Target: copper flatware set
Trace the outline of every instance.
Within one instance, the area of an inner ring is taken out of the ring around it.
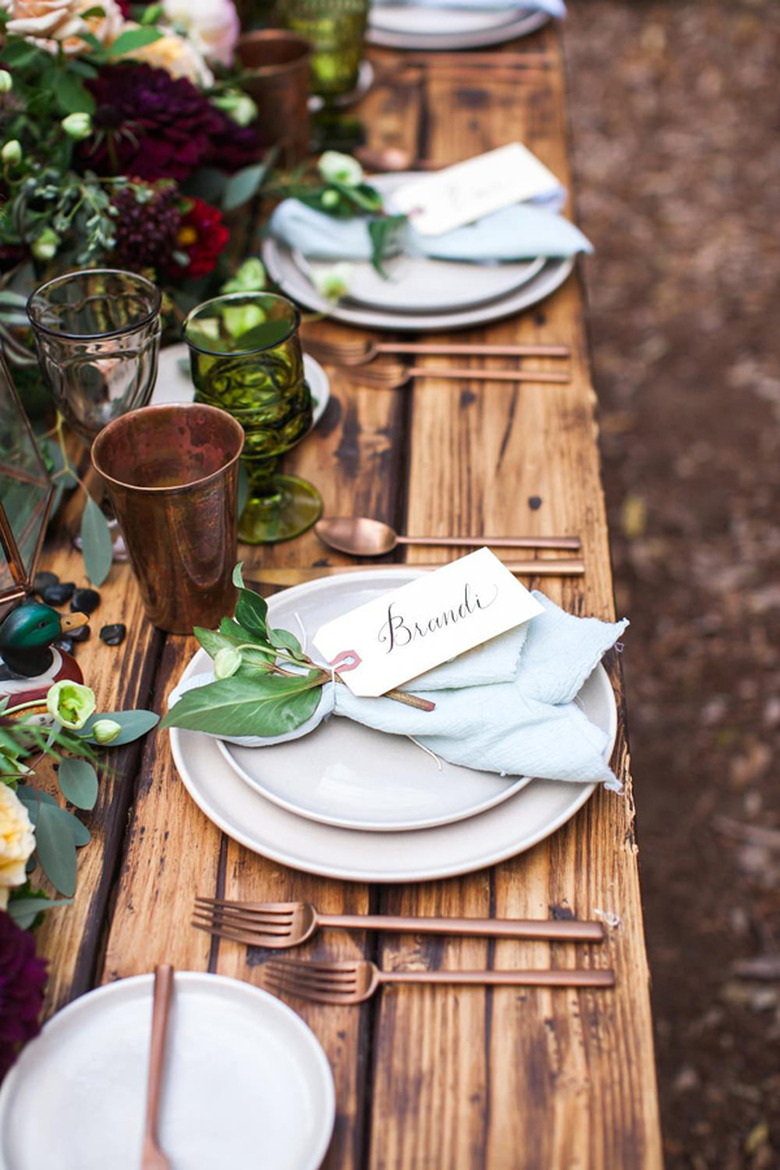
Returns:
[[[552,942],[604,942],[604,926],[598,921],[565,920],[448,918],[371,915],[320,914],[310,902],[256,903],[197,897],[192,925],[224,940],[271,949],[288,949],[307,941],[318,929],[331,928],[439,935],[542,940]],[[269,960],[263,966],[263,984],[269,991],[332,1004],[358,1004],[372,996],[383,983],[497,986],[529,986],[595,988],[614,987],[614,971],[607,969],[560,968],[556,969],[461,971],[383,971],[368,961]]]

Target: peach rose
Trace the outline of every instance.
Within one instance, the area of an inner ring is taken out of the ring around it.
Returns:
[[[24,884],[26,880],[26,864],[35,847],[35,839],[32,824],[26,809],[13,790],[6,784],[0,781],[0,909],[6,909],[8,902],[10,889]]]
[[[175,78],[183,77],[195,84],[204,87],[208,87],[213,84],[214,78],[198,50],[192,42],[173,31],[160,28],[162,36],[154,42],[124,54],[122,58],[145,62],[150,66],[163,69]],[[128,21],[126,28],[140,27]]]
[[[60,45],[67,56],[76,56],[88,47],[79,34],[89,32],[102,44],[108,45],[116,39],[125,22],[116,0],[66,0],[4,0],[3,8],[11,17],[6,26],[7,33],[20,36],[54,54]],[[103,12],[84,18],[81,14],[99,6]]]

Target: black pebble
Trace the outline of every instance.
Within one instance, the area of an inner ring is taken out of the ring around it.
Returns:
[[[70,610],[73,612],[79,612],[90,615],[99,606],[101,600],[100,595],[96,590],[89,588],[80,588],[75,590],[70,603]]]
[[[87,641],[91,635],[91,630],[88,624],[69,631],[66,636],[73,642],[79,643]]]
[[[63,652],[69,654],[73,654],[74,645],[72,637],[62,637],[55,640],[54,647]]]
[[[62,582],[47,586],[42,592],[41,596],[44,602],[48,605],[56,606],[61,605],[69,601],[73,595],[75,590],[75,583],[60,583]]]
[[[534,511],[539,509],[542,505],[542,498],[538,496],[533,496],[528,499],[529,507]]]
[[[99,636],[106,644],[113,646],[119,645],[124,639],[126,635],[126,626],[120,623],[105,626],[101,628]]]
[[[59,584],[59,578],[57,574],[45,571],[41,571],[36,574],[34,580],[34,591],[41,595],[45,589],[51,586]]]

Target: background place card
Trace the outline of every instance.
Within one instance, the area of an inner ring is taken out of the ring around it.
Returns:
[[[544,609],[491,551],[483,548],[382,596],[322,626],[312,641],[327,662],[333,665],[355,696],[375,697],[532,618]]]
[[[425,235],[439,235],[472,222],[512,204],[546,196],[563,195],[563,188],[554,175],[524,145],[515,142],[400,186],[392,194],[392,210],[407,214],[415,230]]]

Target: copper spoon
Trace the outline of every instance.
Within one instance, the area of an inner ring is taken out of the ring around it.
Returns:
[[[173,987],[174,969],[171,965],[163,964],[155,968],[152,1025],[147,1092],[147,1104],[141,1164],[141,1170],[171,1170],[171,1163],[160,1147],[158,1137],[158,1123],[168,1019]]]
[[[316,522],[315,532],[323,543],[341,552],[362,557],[382,556],[391,552],[399,545],[445,546],[548,549],[579,551],[580,547],[580,537],[544,537],[430,536],[412,537],[399,535],[392,527],[380,521],[365,517],[328,517]]]

